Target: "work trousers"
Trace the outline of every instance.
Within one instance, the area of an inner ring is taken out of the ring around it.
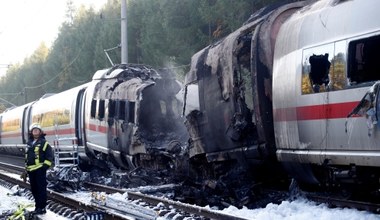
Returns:
[[[42,167],[38,169],[33,171],[28,172],[30,182],[31,190],[33,196],[35,201],[35,206],[36,210],[38,208],[43,209],[46,207],[47,197],[47,189],[46,172],[46,168]]]

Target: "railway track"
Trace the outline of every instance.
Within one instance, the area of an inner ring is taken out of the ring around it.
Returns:
[[[76,219],[81,219],[85,215],[93,213],[104,216],[104,219],[155,219],[159,217],[166,219],[197,219],[201,220],[206,219],[217,219],[246,220],[246,219],[222,213],[198,206],[175,201],[165,198],[156,197],[139,192],[134,192],[93,183],[85,182],[83,185],[94,193],[91,195],[94,197],[91,204],[84,203],[63,194],[48,190],[48,197],[49,201],[48,209],[55,212],[56,207],[59,207],[57,214],[70,213],[67,217],[80,216]],[[28,189],[30,188],[29,184],[5,174],[0,174],[0,178],[6,181]],[[0,163],[0,169],[15,173],[20,173],[24,171],[23,167],[13,165],[4,163]],[[116,199],[109,195],[115,193],[126,194],[125,200]],[[53,206],[49,204],[54,203]]]
[[[324,203],[328,205],[330,207],[353,208],[360,210],[364,210],[379,214],[380,212],[380,204],[373,203],[369,202],[357,201],[346,199],[337,198],[332,196],[328,196],[312,194],[313,193],[307,193],[306,196],[307,199],[314,201],[318,203]]]
[[[244,218],[229,215],[209,209],[172,200],[165,198],[148,195],[143,190],[135,191],[111,187],[89,182],[84,182],[83,185],[88,191],[95,192],[94,196],[93,203],[87,204],[77,201],[77,199],[71,199],[66,195],[49,190],[49,199],[54,201],[59,204],[63,204],[68,207],[60,209],[69,209],[74,207],[83,211],[75,211],[76,215],[88,213],[100,213],[104,215],[104,219],[129,219],[125,217],[140,219],[154,219],[158,217],[163,217],[163,219],[171,219],[175,216],[180,216],[187,219],[230,219],[243,220]],[[337,198],[314,193],[303,193],[307,199],[320,203],[328,204],[331,207],[342,207],[355,208],[359,210],[366,210],[375,213],[380,213],[380,204]],[[13,165],[4,163],[0,163],[0,169],[15,173],[20,173],[24,171],[23,167]],[[0,178],[29,189],[29,185],[20,180],[16,180],[4,174],[0,174]],[[123,200],[116,200],[111,195],[117,193],[125,196]],[[158,191],[163,190],[165,187],[170,188],[177,186],[172,185],[156,187]],[[57,205],[51,205],[52,209]],[[153,187],[150,189],[152,194]]]
[[[225,214],[205,208],[194,205],[187,204],[180,202],[175,201],[165,198],[157,197],[148,195],[138,192],[134,192],[126,190],[109,187],[93,183],[86,182],[85,185],[89,188],[103,192],[112,193],[120,193],[122,194],[127,193],[129,199],[135,200],[139,200],[147,203],[152,206],[156,206],[161,204],[167,207],[171,207],[180,211],[186,213],[190,214],[192,216],[203,217],[207,219],[222,219],[241,220],[245,220],[245,218],[241,218]],[[164,214],[167,210],[163,212]]]

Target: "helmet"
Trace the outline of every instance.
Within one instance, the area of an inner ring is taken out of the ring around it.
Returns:
[[[40,129],[38,130],[42,131],[41,125],[38,123],[34,123],[29,127],[29,131],[32,132],[33,129]]]

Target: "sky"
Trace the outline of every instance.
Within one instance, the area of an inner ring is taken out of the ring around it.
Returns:
[[[6,1],[0,1],[0,75],[4,74],[6,70],[5,66],[9,64],[22,63],[25,58],[31,56],[41,43],[41,42],[45,42],[47,46],[50,46],[57,36],[60,25],[65,21],[65,17],[67,0],[10,0]],[[76,7],[83,5],[88,8],[91,6],[98,10],[108,1],[106,0],[72,0]]]

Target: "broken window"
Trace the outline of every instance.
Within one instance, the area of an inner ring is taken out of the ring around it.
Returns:
[[[105,114],[105,100],[100,100],[99,102],[98,115],[98,119],[101,120],[104,118]]]
[[[97,100],[92,100],[91,105],[91,110],[90,114],[91,118],[95,118],[96,114],[96,108]]]
[[[316,47],[304,50],[303,53],[302,79],[301,81],[302,85],[302,94],[307,94],[323,92],[329,91],[332,82],[330,80],[332,73],[331,63],[333,58],[334,50],[334,43],[330,43],[332,44],[323,45]]]
[[[184,102],[183,115],[187,115],[191,112],[195,110],[200,110],[199,95],[199,93],[198,84],[190,84],[186,85],[184,93]]]
[[[128,111],[128,122],[134,123],[135,119],[135,102],[129,102]]]
[[[161,113],[162,115],[166,115],[167,114],[167,110],[165,101],[161,100],[158,102],[160,103],[160,107]]]
[[[247,105],[248,108],[252,110],[253,108],[253,101],[252,82],[252,78],[250,68],[251,70],[251,47],[252,33],[239,37],[238,44],[239,49],[237,57],[237,69],[236,69],[238,80],[237,80],[240,86],[244,93],[244,100]]]
[[[109,118],[113,118],[115,115],[115,105],[116,105],[114,100],[109,100],[108,107],[108,114]]]
[[[357,85],[362,83],[380,80],[380,67],[379,63],[380,51],[380,36],[375,36],[367,38],[353,41],[349,43],[348,53],[349,59],[348,76],[350,85]]]
[[[118,112],[117,118],[120,119],[125,120],[126,110],[126,102],[121,100],[117,103],[119,104],[118,107],[119,111]]]
[[[328,61],[329,54],[327,53],[324,54],[318,55],[313,54],[313,55],[309,57],[310,69],[309,76],[310,82],[312,86],[314,92],[317,93],[320,91],[320,87],[322,86],[326,87],[328,85],[329,81],[329,72],[331,63]]]

